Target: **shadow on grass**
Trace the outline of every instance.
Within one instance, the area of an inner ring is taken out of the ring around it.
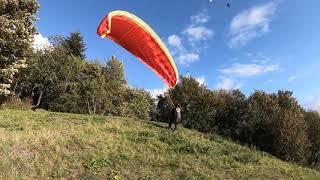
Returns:
[[[165,123],[153,121],[147,121],[147,123],[153,126],[155,126],[161,128],[169,129],[169,127],[168,123]]]

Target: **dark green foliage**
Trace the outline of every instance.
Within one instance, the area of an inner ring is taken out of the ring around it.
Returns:
[[[189,77],[180,77],[180,83],[169,93],[172,98],[174,103],[180,103],[182,108],[182,115],[183,123],[186,127],[191,128],[197,129],[203,132],[211,132],[215,129],[211,127],[213,127],[215,120],[216,110],[212,106],[214,98],[214,94],[206,89],[205,87],[201,85],[193,78],[189,76]]]
[[[107,62],[105,67],[104,70],[108,78],[108,79],[114,87],[116,87],[123,86],[127,84],[124,73],[124,67],[122,63],[118,60],[117,61],[116,57],[112,56],[110,60]]]
[[[79,57],[80,59],[84,59],[86,58],[85,53],[86,48],[84,47],[86,46],[84,41],[83,37],[80,32],[72,32],[69,37],[65,38],[62,44],[67,51],[68,51],[69,55],[74,55],[72,56]]]
[[[58,99],[66,99],[65,93],[73,87],[77,86],[77,83],[80,82],[79,76],[83,70],[86,64],[84,61],[77,57],[69,56],[67,50],[61,46],[57,45],[55,48],[37,52],[27,61],[28,67],[19,73],[18,81],[18,85],[16,90],[20,97],[23,98],[30,97],[35,88],[38,87],[43,91],[43,98],[42,96],[40,107],[47,109],[58,110],[62,112],[66,112],[59,109],[59,107],[54,106]],[[71,103],[72,101],[68,102]]]
[[[320,116],[318,112],[314,111],[308,111],[304,113],[304,114],[308,129],[308,139],[310,140],[311,144],[310,150],[311,154],[309,160],[308,159],[309,164],[316,165],[320,165]]]
[[[121,115],[125,117],[138,118],[138,119],[147,120],[149,119],[150,101],[149,99],[150,97],[148,93],[146,91],[137,89],[127,89],[125,93],[125,98],[123,103],[121,107],[122,108]]]
[[[170,122],[170,118],[172,118],[171,110],[173,107],[170,102],[168,98],[169,97],[162,96],[164,95],[159,95],[157,99],[157,104],[153,112],[153,117],[156,121],[168,123]]]
[[[2,105],[6,99],[10,94],[14,95],[11,90],[13,84],[14,76],[18,71],[20,69],[25,67],[25,62],[31,50],[31,44],[33,39],[33,35],[36,33],[36,29],[34,23],[36,19],[35,15],[39,7],[37,0],[11,0],[7,1],[1,0],[0,3],[0,105]]]
[[[261,149],[273,154],[282,159],[301,163],[305,163],[306,157],[308,157],[308,151],[309,142],[307,138],[307,127],[304,120],[303,111],[297,102],[292,96],[292,92],[286,91],[280,91],[276,94],[267,94],[261,91],[257,91],[251,95],[248,100],[248,107],[247,118],[245,119],[246,129],[245,129],[247,137],[252,143]]]
[[[215,100],[213,100],[213,104],[216,110],[216,122],[215,124],[216,128],[220,134],[237,140],[242,138],[241,137],[241,128],[243,120],[245,117],[247,105],[246,102],[246,98],[244,94],[239,90],[231,90],[227,91],[223,90],[222,90],[217,91],[212,93],[215,94]]]
[[[180,103],[182,106],[182,115],[184,126],[189,128],[196,129],[202,132],[209,133],[217,132],[219,134],[245,144],[256,147],[280,158],[284,160],[302,164],[309,163],[319,163],[320,131],[320,121],[317,113],[307,112],[305,114],[303,109],[289,91],[278,91],[278,93],[269,94],[262,91],[256,91],[247,98],[240,90],[226,90],[212,91],[201,85],[193,78],[189,76],[190,77],[181,77],[180,83],[176,87],[170,91],[170,96],[174,103]],[[160,113],[159,117],[169,117],[169,106],[167,100],[163,96],[159,96],[158,99],[157,113]],[[187,147],[183,147],[181,152],[193,152],[193,148]]]
[[[246,109],[246,99],[245,95],[238,90],[233,90],[227,91],[223,90],[217,91],[212,91],[208,89],[204,86],[199,84],[194,78],[190,77],[181,77],[180,82],[170,93],[171,96],[174,102],[179,102],[182,106],[182,116],[185,127],[196,129],[207,133],[217,132],[223,135],[237,139],[239,138],[241,122],[244,117]],[[159,98],[159,102],[163,102],[161,98]],[[162,105],[158,103],[158,107]]]
[[[82,37],[80,33],[71,33],[67,38],[57,36],[52,40],[53,47],[42,51],[38,51],[33,54],[31,58],[27,60],[28,67],[19,74],[16,89],[18,96],[23,99],[33,97],[36,101],[39,99],[39,108],[43,108],[51,111],[62,112],[89,114],[110,115],[128,117],[142,119],[149,119],[149,115],[151,98],[149,94],[142,90],[128,88],[125,77],[123,64],[113,56],[105,65],[98,62],[86,61],[84,54],[85,45]],[[40,99],[36,95],[35,90],[43,94]]]

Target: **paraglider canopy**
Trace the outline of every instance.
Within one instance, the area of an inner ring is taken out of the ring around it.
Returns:
[[[170,88],[174,87],[177,83],[179,78],[177,69],[173,59],[169,51],[157,34],[142,20],[134,15],[125,11],[112,11],[103,19],[98,28],[97,32],[102,38],[106,37],[117,43],[139,59],[154,71],[159,77],[163,79]]]

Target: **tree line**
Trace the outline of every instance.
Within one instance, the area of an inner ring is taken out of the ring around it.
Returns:
[[[182,117],[184,126],[193,129],[206,133],[216,133],[245,145],[253,146],[260,150],[265,151],[283,160],[293,162],[304,165],[318,165],[320,162],[320,116],[318,112],[305,110],[293,96],[292,92],[284,90],[280,90],[276,93],[267,93],[263,91],[255,91],[248,98],[239,90],[211,90],[200,84],[192,76],[181,77],[178,85],[173,89],[168,92],[174,103],[180,103],[183,110]],[[160,95],[158,98],[158,103],[154,110],[155,116],[157,121],[167,122],[170,117],[168,113],[171,104],[165,96]]]
[[[272,94],[257,90],[247,97],[239,90],[212,90],[200,84],[191,76],[181,77],[178,85],[168,92],[168,96],[159,95],[156,99],[152,99],[149,93],[142,89],[136,89],[128,86],[124,73],[124,66],[116,57],[112,57],[104,63],[100,60],[93,61],[85,57],[85,43],[82,36],[79,32],[72,32],[68,37],[56,36],[51,40],[52,46],[40,51],[31,50],[31,43],[36,30],[34,26],[35,14],[39,6],[36,0],[12,0],[10,1],[1,1],[0,14],[0,104],[11,104],[13,100],[26,101],[33,98],[33,109],[42,108],[50,111],[88,114],[111,115],[166,122],[170,119],[170,111],[173,103],[179,103],[183,110],[182,117],[184,126],[205,133],[216,133],[240,143],[255,147],[271,154],[281,159],[305,165],[318,165],[320,161],[320,117],[318,112],[305,110],[292,95],[291,91],[281,90]]]
[[[85,43],[82,36],[79,32],[74,32],[66,37],[58,36],[53,37],[51,41],[52,46],[43,50],[35,51],[31,45],[34,39],[36,32],[35,22],[39,5],[37,0],[11,0],[9,1],[0,1],[0,105],[5,104],[11,104],[15,101],[33,99],[33,109],[41,108],[52,111],[88,114],[93,114],[123,116],[133,118],[146,119],[149,117],[150,97],[144,90],[131,88],[127,84],[124,74],[124,68],[122,63],[115,57],[111,57],[108,61],[104,63],[100,60],[93,61],[85,57]]]
[[[143,90],[129,87],[125,78],[123,65],[116,57],[112,57],[104,63],[98,60],[92,61],[85,58],[85,45],[82,35],[78,32],[74,32],[67,37],[55,36],[52,41],[53,46],[46,49],[34,52],[29,57],[26,62],[27,68],[21,69],[14,79],[14,88],[12,91],[16,98],[23,99],[33,98],[33,109],[42,108],[50,111],[74,113],[108,115],[121,116],[142,119],[146,119],[149,117],[150,97],[148,93]]]

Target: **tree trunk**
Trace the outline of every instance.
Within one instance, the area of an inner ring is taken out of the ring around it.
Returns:
[[[31,108],[34,112],[37,108],[39,108],[42,98],[43,94],[43,90],[41,88],[39,96],[37,100],[37,104]]]
[[[90,107],[90,102],[88,98],[87,98],[86,102],[87,100],[87,108],[90,115],[92,114]]]
[[[93,114],[96,114],[96,106],[97,106],[94,96],[93,98]]]

